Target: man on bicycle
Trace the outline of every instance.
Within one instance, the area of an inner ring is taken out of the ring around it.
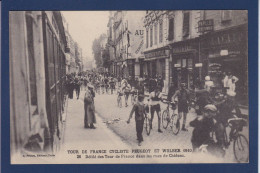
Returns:
[[[161,119],[161,113],[160,102],[162,99],[162,93],[160,91],[160,87],[156,87],[154,91],[150,93],[149,97],[151,108],[151,130],[152,128],[152,124],[154,116],[154,112],[156,111],[158,118],[158,132],[161,133],[162,133],[162,130],[160,129]]]
[[[179,117],[180,119],[183,112],[183,120],[182,131],[188,131],[185,127],[187,114],[188,112],[188,106],[189,96],[189,92],[186,88],[186,84],[185,83],[181,83],[181,88],[175,92],[175,93],[172,100],[175,100],[176,96],[178,99],[178,111]]]
[[[190,122],[190,126],[193,127],[194,127],[192,134],[191,143],[192,143],[193,151],[195,152],[201,145],[205,144],[209,144],[211,140],[210,133],[213,131],[214,127],[214,122],[213,118],[216,116],[217,110],[216,106],[211,104],[209,104],[204,107],[203,114],[197,117],[192,121]]]

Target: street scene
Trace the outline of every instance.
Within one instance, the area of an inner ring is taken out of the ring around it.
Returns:
[[[26,164],[42,163],[55,164],[66,164],[73,163],[86,164],[109,163],[249,163],[249,126],[248,93],[248,15],[246,10],[192,10],[148,11],[14,11],[9,13],[10,23],[10,85],[11,163]]]

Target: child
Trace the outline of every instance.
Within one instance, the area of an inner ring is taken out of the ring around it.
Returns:
[[[144,121],[145,107],[143,102],[144,98],[144,96],[143,95],[139,95],[138,98],[138,100],[134,105],[131,111],[129,118],[127,122],[129,124],[133,114],[135,112],[136,129],[137,134],[138,146],[141,146],[141,142],[143,141],[143,136],[142,136]]]

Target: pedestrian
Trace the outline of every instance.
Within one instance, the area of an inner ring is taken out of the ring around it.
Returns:
[[[80,80],[78,76],[76,76],[75,79],[75,81],[74,81],[76,93],[77,99],[79,99],[80,91]]]
[[[211,87],[215,86],[214,85],[213,81],[211,81],[210,76],[206,76],[205,79],[205,89],[207,89],[209,91]]]
[[[95,111],[94,100],[94,94],[93,96],[94,90],[93,92],[94,87],[90,84],[88,84],[88,89],[86,91],[84,98],[84,108],[85,112],[84,121],[84,127],[87,128],[95,129],[94,123],[96,123]]]
[[[152,124],[154,116],[155,111],[156,112],[158,117],[158,132],[161,133],[162,133],[162,130],[160,129],[161,119],[161,113],[160,102],[162,99],[162,92],[161,94],[160,89],[158,86],[154,91],[150,93],[149,97],[151,108],[151,130],[152,128]]]
[[[129,118],[127,122],[128,124],[130,123],[130,119],[132,118],[133,113],[135,113],[136,130],[137,138],[139,147],[140,145],[141,147],[141,142],[143,142],[143,138],[142,134],[143,130],[144,121],[145,107],[143,102],[144,98],[144,96],[143,95],[139,95],[138,98],[138,100],[134,105],[130,113],[130,114]]]
[[[185,127],[186,121],[188,110],[189,93],[190,92],[186,89],[186,85],[185,83],[181,83],[181,88],[175,92],[175,93],[172,100],[175,100],[176,96],[178,99],[178,108],[179,120],[180,120],[182,113],[183,115],[183,121],[182,130],[184,131],[188,131]]]

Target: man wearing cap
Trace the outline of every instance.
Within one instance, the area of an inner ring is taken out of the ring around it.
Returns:
[[[95,110],[94,104],[94,100],[95,94],[93,90],[95,88],[90,84],[88,84],[88,89],[86,91],[84,99],[84,108],[85,112],[84,123],[85,128],[88,128],[95,129],[94,125],[92,124],[96,123]]]
[[[188,112],[188,106],[189,96],[189,92],[186,88],[186,84],[185,83],[181,83],[181,89],[177,90],[173,96],[172,100],[174,101],[177,96],[178,100],[178,110],[179,118],[181,118],[181,114],[183,113],[183,121],[182,130],[184,131],[188,131],[185,127],[187,114]]]
[[[129,118],[127,122],[128,124],[130,123],[130,119],[132,118],[133,113],[135,113],[136,128],[136,132],[137,136],[138,144],[140,147],[142,140],[143,142],[143,136],[142,136],[144,121],[145,107],[143,102],[144,98],[144,96],[143,95],[139,95],[138,98],[138,100],[134,105],[131,111]]]
[[[196,117],[193,121],[190,122],[190,126],[193,127],[194,127],[192,134],[191,142],[192,142],[193,151],[195,151],[203,144],[208,144],[210,141],[210,132],[212,132],[214,128],[214,125],[215,123],[213,119],[216,115],[217,110],[216,106],[209,104],[204,107],[203,115],[201,116]]]

